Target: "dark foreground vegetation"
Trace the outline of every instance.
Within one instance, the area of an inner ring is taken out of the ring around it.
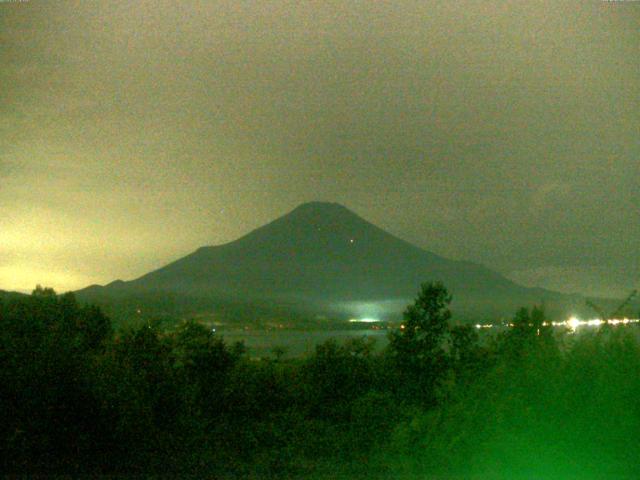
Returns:
[[[285,359],[276,349],[273,358],[255,361],[246,357],[242,344],[229,345],[205,327],[190,321],[168,334],[148,327],[114,333],[109,319],[95,307],[79,306],[72,295],[56,295],[52,290],[38,288],[31,296],[0,301],[0,473],[93,475],[100,474],[187,474],[223,478],[311,477],[438,478],[640,478],[640,349],[634,327],[606,328],[578,335],[543,326],[544,312],[537,308],[517,312],[513,328],[480,342],[474,328],[450,326],[449,296],[441,284],[425,284],[405,315],[404,329],[392,332],[388,349],[375,354],[371,344],[359,339],[342,344],[325,342],[309,358]]]

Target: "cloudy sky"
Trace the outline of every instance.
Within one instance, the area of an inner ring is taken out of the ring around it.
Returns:
[[[30,290],[39,282],[62,291],[120,279],[131,279],[202,246],[228,242],[308,200],[337,201],[393,233],[440,255],[483,263],[522,283],[590,294],[623,295],[640,284],[640,2],[624,1],[313,1],[49,1],[0,2],[0,289]]]

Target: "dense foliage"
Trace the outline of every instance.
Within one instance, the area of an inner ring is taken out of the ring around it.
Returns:
[[[57,296],[52,290],[39,288],[30,296],[0,301],[0,468],[2,473],[97,474],[188,473],[198,476],[259,477],[365,475],[369,477],[500,478],[637,478],[640,473],[636,452],[640,441],[640,349],[633,326],[574,335],[545,326],[543,309],[517,311],[513,328],[491,337],[480,338],[474,328],[450,325],[449,296],[442,284],[423,284],[415,303],[406,309],[404,328],[393,333],[388,348],[377,354],[370,342],[356,338],[342,344],[328,340],[307,358],[287,359],[277,350],[271,359],[249,360],[241,344],[228,345],[218,335],[192,320],[169,332],[147,326],[114,333],[108,318],[97,308],[79,305],[71,294]]]

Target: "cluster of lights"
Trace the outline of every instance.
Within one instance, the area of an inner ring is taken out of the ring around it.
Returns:
[[[374,323],[379,322],[379,320],[374,318],[353,318],[348,321],[351,323]]]
[[[640,319],[631,319],[627,318],[617,319],[610,319],[605,322],[601,319],[581,320],[576,317],[572,317],[567,321],[563,323],[567,326],[573,331],[582,326],[591,326],[596,327],[600,326],[605,323],[616,326],[619,325],[624,325],[634,323],[639,323]]]
[[[615,326],[620,325],[625,325],[635,323],[640,323],[640,319],[631,319],[627,318],[617,319],[610,319],[606,321],[599,319],[582,320],[572,315],[568,320],[560,322],[544,322],[542,326],[565,327],[569,328],[572,332],[576,331],[579,327],[589,326],[590,327],[598,327],[606,323],[607,324]],[[484,329],[497,327],[499,325],[489,324],[477,324],[474,326],[478,329]],[[514,323],[504,325],[508,327],[514,327]]]

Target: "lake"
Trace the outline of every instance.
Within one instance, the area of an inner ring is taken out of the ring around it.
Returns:
[[[304,331],[292,330],[251,330],[241,331],[237,330],[229,331],[220,330],[216,333],[222,336],[227,344],[231,344],[237,341],[244,341],[249,357],[262,357],[273,356],[272,349],[276,347],[282,347],[286,350],[285,357],[297,357],[311,354],[315,351],[315,347],[331,338],[335,338],[340,343],[350,338],[357,338],[361,337],[372,338],[376,340],[375,349],[380,350],[388,343],[387,338],[388,330],[361,329],[357,330]]]

